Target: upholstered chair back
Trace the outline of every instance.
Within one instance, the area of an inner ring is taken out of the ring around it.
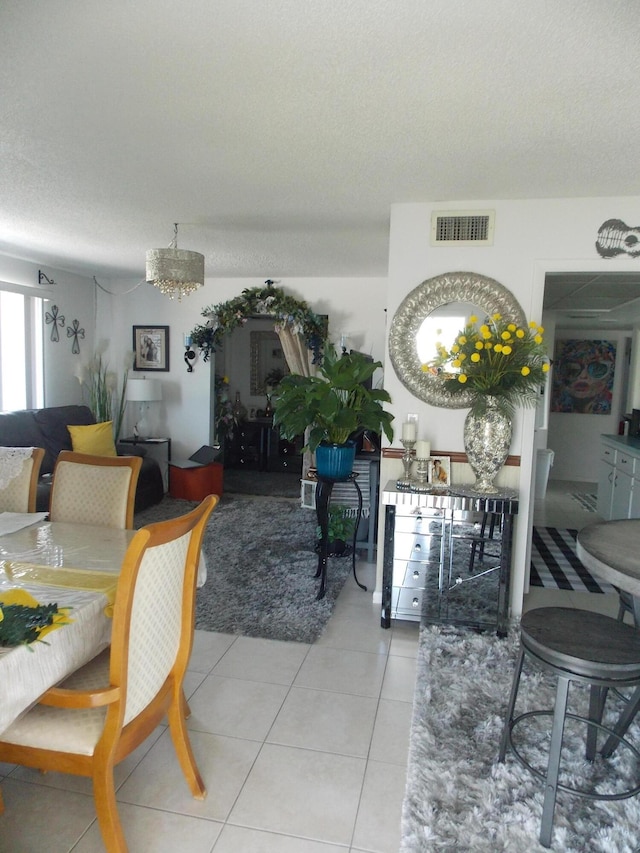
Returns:
[[[64,450],[59,456],[54,471],[50,505],[50,520],[56,522],[69,522],[130,530],[133,526],[133,512],[136,486],[142,461],[138,456],[103,457],[81,454]]]
[[[44,454],[44,448],[0,447],[0,512],[35,512],[38,477]]]

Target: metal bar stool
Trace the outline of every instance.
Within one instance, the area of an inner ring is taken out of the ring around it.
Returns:
[[[561,790],[589,799],[617,800],[633,796],[640,791],[640,785],[621,793],[601,794],[562,784],[559,779],[565,720],[569,718],[586,724],[586,759],[592,762],[596,757],[598,732],[609,735],[601,756],[606,757],[621,743],[640,759],[640,752],[625,739],[619,726],[613,729],[601,724],[607,690],[624,686],[640,687],[640,632],[634,627],[598,613],[567,608],[546,607],[532,610],[523,615],[520,627],[520,646],[498,760],[504,762],[508,745],[521,765],[545,782],[543,808],[539,840],[543,847],[550,847],[557,790]],[[525,657],[557,677],[554,709],[534,710],[514,716],[519,684]],[[512,734],[515,727],[530,717],[552,716],[550,748],[546,775],[533,767],[513,743]],[[588,718],[567,712],[569,686],[572,681],[590,685],[590,696]]]

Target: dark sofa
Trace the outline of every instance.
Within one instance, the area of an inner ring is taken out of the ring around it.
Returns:
[[[95,419],[89,407],[78,405],[72,405],[10,412],[0,412],[0,446],[19,447],[44,447],[45,454],[41,468],[37,500],[37,511],[48,511],[52,472],[59,452],[64,449],[71,450],[72,444],[67,425],[89,425],[95,423]],[[164,492],[163,476],[157,461],[145,455],[144,448],[118,446],[118,455],[138,455],[143,457],[135,498],[135,513],[162,501]]]

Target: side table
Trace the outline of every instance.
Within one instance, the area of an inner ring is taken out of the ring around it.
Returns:
[[[149,454],[153,458],[159,463],[161,469],[164,485],[164,492],[169,492],[169,464],[171,460],[171,438],[165,437],[154,437],[144,438],[133,436],[119,439],[117,443],[123,445],[142,446]]]
[[[328,553],[328,509],[333,488],[336,483],[352,482],[356,489],[358,497],[358,507],[352,545],[352,569],[355,582],[362,590],[367,591],[367,587],[359,582],[356,571],[356,549],[357,531],[362,515],[362,492],[357,481],[358,473],[352,472],[349,477],[338,480],[318,477],[315,497],[317,517],[321,536],[318,551],[318,566],[315,577],[320,579],[320,585],[317,596],[317,600],[324,598],[326,591],[326,577]]]

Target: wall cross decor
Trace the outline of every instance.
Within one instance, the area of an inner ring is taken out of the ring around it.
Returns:
[[[71,351],[74,354],[80,354],[79,338],[84,339],[85,337],[85,331],[83,328],[79,328],[79,320],[74,319],[71,325],[67,327],[67,338],[73,338],[73,341]]]
[[[45,320],[46,324],[51,324],[52,328],[50,338],[51,342],[59,342],[59,332],[58,327],[64,327],[65,323],[65,318],[63,315],[59,315],[59,310],[57,305],[52,305],[50,313],[48,310],[45,314]]]

